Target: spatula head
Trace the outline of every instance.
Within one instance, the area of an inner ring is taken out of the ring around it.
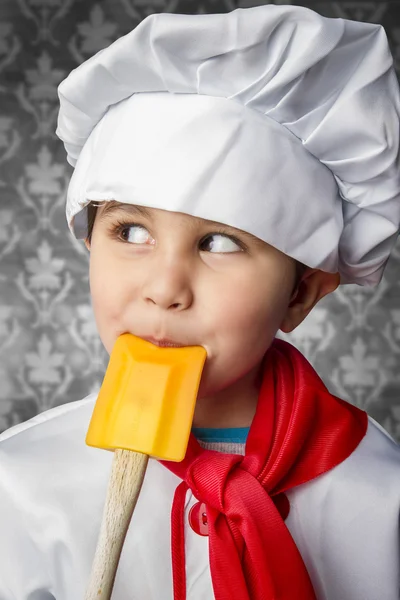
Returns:
[[[126,333],[118,337],[113,348],[105,376],[92,415],[86,438],[87,445],[110,450],[118,448],[141,452],[159,459],[180,462],[186,453],[201,376],[207,355],[206,350],[200,346],[191,346],[179,348],[171,348],[159,347],[136,336]]]

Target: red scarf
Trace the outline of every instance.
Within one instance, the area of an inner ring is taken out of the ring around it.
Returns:
[[[345,460],[357,447],[367,430],[367,414],[354,406],[330,394],[310,364],[301,353],[287,342],[275,339],[266,354],[263,366],[263,378],[256,412],[247,439],[245,456],[218,452],[203,449],[191,433],[186,456],[182,462],[159,461],[184,481],[176,489],[172,510],[172,560],[174,587],[174,600],[186,600],[184,528],[184,509],[186,493],[189,487],[197,499],[205,503],[208,523],[210,570],[216,600],[312,600],[316,598],[306,567],[284,520],[291,508],[284,492],[319,476]]]

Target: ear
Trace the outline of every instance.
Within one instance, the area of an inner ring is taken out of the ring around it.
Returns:
[[[332,292],[340,285],[340,273],[330,273],[316,269],[310,268],[306,270],[301,279],[297,289],[293,295],[288,306],[287,312],[281,324],[280,328],[283,332],[288,333],[292,331],[303,321],[320,299]]]
[[[84,241],[84,243],[88,251],[90,252],[90,242],[88,238],[85,238]]]

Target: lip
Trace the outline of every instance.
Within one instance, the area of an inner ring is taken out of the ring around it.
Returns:
[[[185,347],[185,345],[166,338],[158,339],[157,339],[150,336],[141,338],[151,343],[160,347]]]

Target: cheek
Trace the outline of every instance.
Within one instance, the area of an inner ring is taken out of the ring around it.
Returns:
[[[209,343],[212,354],[205,366],[199,390],[199,398],[203,398],[218,392],[234,384],[239,379],[243,377],[259,363],[273,339],[275,331],[271,321],[268,317],[269,312],[260,298],[253,293],[243,289],[229,294],[222,291],[219,295],[209,297],[209,308],[206,327],[204,328],[205,338]]]
[[[120,331],[126,296],[128,294],[126,277],[125,277],[122,269],[104,253],[97,253],[92,251],[90,259],[90,272],[89,272],[91,299],[97,328],[101,339],[106,349],[110,354],[116,336],[116,332]]]
[[[271,342],[278,327],[275,327],[276,321],[276,316],[271,305],[266,306],[266,299],[254,296],[250,297],[236,297],[230,301],[221,317],[220,342],[225,356],[235,363],[239,362],[250,366],[264,354]]]
[[[235,338],[244,341],[264,334],[267,335],[271,331],[275,334],[286,311],[288,291],[287,287],[276,277],[270,277],[265,281],[261,281],[257,272],[252,276],[242,277],[232,284],[230,280],[219,282],[218,286],[211,287],[208,299],[208,309],[214,325],[218,331],[223,332],[230,344]]]
[[[211,346],[215,352],[215,361],[213,361],[213,371],[222,375],[225,371],[230,374],[246,372],[257,364],[261,359],[272,342],[286,312],[290,293],[289,285],[282,278],[279,272],[274,273],[269,270],[268,278],[260,279],[259,273],[263,271],[258,271],[245,274],[233,285],[229,285],[229,280],[215,287],[208,299],[209,313],[208,331],[211,332]]]

